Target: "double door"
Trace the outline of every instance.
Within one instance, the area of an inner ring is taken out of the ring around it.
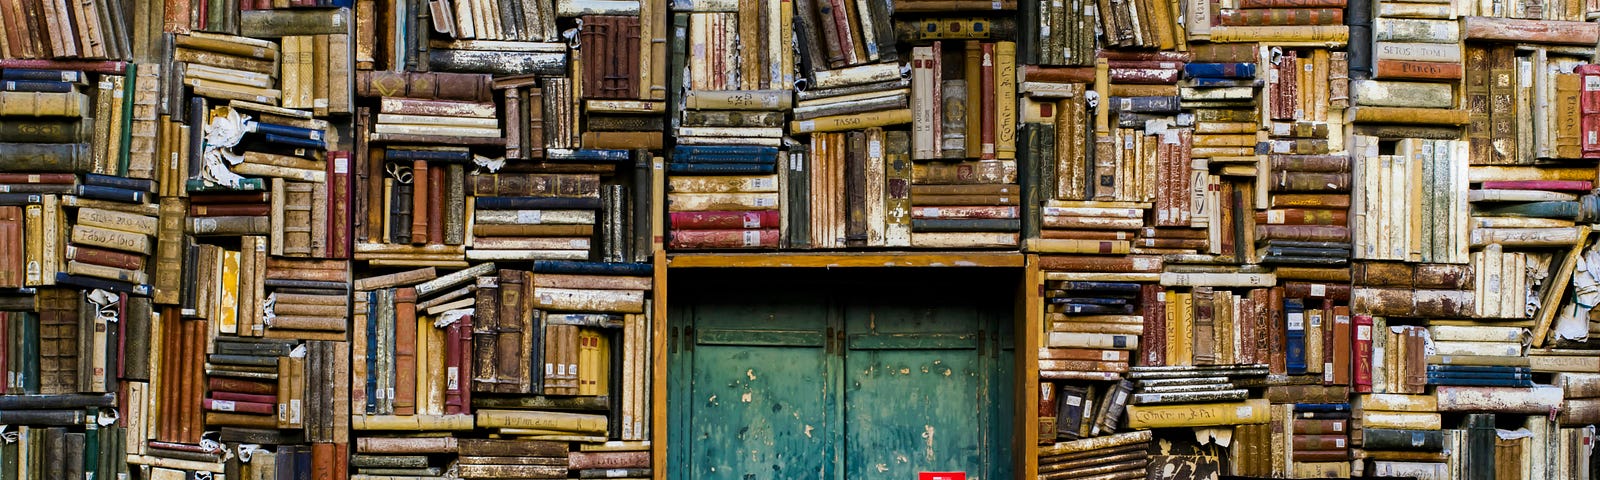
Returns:
[[[690,283],[674,277],[669,328],[669,475],[674,480],[724,479],[737,480],[772,479],[916,478],[920,471],[961,471],[974,480],[1011,478],[1012,372],[1011,326],[1015,291],[1005,279],[986,283],[940,275],[887,274],[879,281],[824,272],[811,277],[773,274],[757,278],[789,278],[776,284],[762,279],[759,286],[737,287],[734,281],[700,280],[697,285],[725,283],[728,287],[690,288]]]

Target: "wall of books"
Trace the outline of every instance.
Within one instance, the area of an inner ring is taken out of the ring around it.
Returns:
[[[1045,479],[1398,476],[1424,478],[1591,478],[1595,422],[1600,424],[1600,348],[1589,343],[1600,286],[1596,157],[1600,159],[1600,2],[1569,0],[999,0],[13,0],[0,2],[0,402],[0,478],[155,478],[664,478],[653,450],[660,288],[668,253],[976,251],[1023,253],[1041,274],[1037,366],[1037,432],[1022,469]]]

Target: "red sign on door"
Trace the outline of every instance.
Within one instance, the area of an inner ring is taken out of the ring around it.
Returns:
[[[918,480],[966,480],[966,474],[963,472],[920,472]]]

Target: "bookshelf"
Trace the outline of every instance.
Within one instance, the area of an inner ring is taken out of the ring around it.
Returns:
[[[63,464],[69,477],[187,478],[201,472],[262,479],[300,469],[338,480],[531,477],[688,479],[704,474],[681,461],[684,408],[670,387],[703,374],[675,350],[699,303],[750,308],[780,295],[761,291],[735,302],[700,294],[714,278],[747,287],[796,279],[809,300],[769,314],[777,321],[809,321],[800,340],[761,330],[749,336],[823,351],[814,361],[840,368],[876,353],[852,353],[850,339],[878,334],[860,312],[928,319],[925,338],[898,344],[877,336],[856,351],[963,352],[988,396],[969,428],[1010,436],[961,469],[1027,479],[1142,478],[1172,467],[1248,477],[1416,476],[1422,478],[1589,478],[1593,425],[1600,422],[1600,353],[1592,311],[1600,122],[1600,6],[1576,0],[1121,0],[84,0],[13,0],[0,8],[0,214],[0,416],[0,479],[29,478]],[[827,443],[843,466],[867,456],[836,436]],[[993,287],[984,300],[915,309]],[[1190,433],[1229,430],[1230,446]],[[915,444],[890,432],[856,440]],[[251,462],[222,453],[257,444]],[[831,412],[891,412],[848,404]],[[717,345],[740,345],[726,327]]]

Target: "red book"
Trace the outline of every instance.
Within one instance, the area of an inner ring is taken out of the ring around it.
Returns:
[[[1523,181],[1488,181],[1482,182],[1482,189],[1519,190],[1540,190],[1586,192],[1592,189],[1593,182],[1584,180],[1527,180]]]
[[[461,356],[460,351],[463,347],[462,342],[462,335],[470,335],[470,331],[463,333],[462,324],[470,316],[464,316],[446,327],[445,351],[444,355],[446,372],[445,399],[445,414],[450,415],[462,414],[463,404],[462,400],[463,382]]]
[[[395,323],[394,350],[395,387],[393,405],[395,415],[414,415],[416,408],[416,345],[417,341],[416,302],[415,288],[396,288],[394,296]]]
[[[460,366],[457,377],[460,400],[460,414],[472,414],[471,402],[472,390],[470,383],[473,376],[474,355],[473,344],[473,329],[474,315],[465,315],[457,323],[460,329],[457,352],[458,357],[455,362]]]
[[[980,98],[978,102],[980,110],[980,158],[984,160],[996,159],[996,139],[997,133],[995,87],[996,80],[995,73],[995,51],[993,43],[986,42],[981,44],[979,81],[980,89]]]
[[[1162,366],[1168,364],[1165,356],[1167,340],[1166,335],[1166,294],[1163,288],[1157,284],[1143,284],[1141,288],[1140,297],[1144,330],[1142,350],[1139,362],[1140,366]]]
[[[276,404],[271,404],[225,400],[218,400],[211,398],[205,398],[203,406],[206,410],[226,412],[233,412],[266,415],[273,415],[276,411]]]
[[[774,248],[778,247],[779,229],[766,229],[750,230],[734,229],[712,230],[672,230],[669,235],[669,247],[676,249],[739,249]]]
[[[271,383],[232,378],[210,377],[207,381],[207,388],[214,393],[218,391],[253,394],[268,395],[275,395],[277,388],[276,383]]]
[[[412,189],[412,217],[410,242],[414,244],[424,244],[429,243],[428,229],[429,215],[429,206],[431,202],[430,179],[430,168],[426,161],[416,159],[413,163]]]
[[[1584,153],[1584,158],[1593,158],[1600,155],[1600,114],[1589,114],[1587,113],[1583,115],[1580,127],[1582,131],[1580,135],[1582,143],[1582,150]]]
[[[428,190],[435,198],[430,199],[426,212],[428,237],[429,243],[434,244],[442,244],[444,240],[444,210],[445,180],[446,168],[435,167],[430,169],[427,179],[428,183]]]
[[[1600,114],[1600,64],[1578,65],[1573,71],[1582,75],[1581,112],[1585,114]]]
[[[1283,306],[1284,292],[1283,287],[1274,287],[1269,289],[1267,307],[1269,320],[1268,324],[1270,331],[1269,338],[1269,372],[1275,374],[1282,375],[1287,373],[1286,358],[1285,354],[1286,350],[1286,329]]]
[[[312,474],[311,478],[322,479],[334,479],[337,462],[335,458],[337,452],[333,443],[314,443],[311,447],[311,468]]]
[[[351,194],[350,171],[351,154],[347,151],[335,151],[329,153],[328,170],[328,180],[330,205],[328,218],[329,222],[328,230],[329,234],[328,255],[333,258],[345,259],[349,258],[352,250],[351,235]]]
[[[250,402],[272,404],[276,405],[277,401],[276,395],[249,394],[232,392],[216,391],[210,393],[212,399],[240,402]]]
[[[0,184],[73,184],[76,180],[76,175],[68,173],[0,173]]]
[[[1354,331],[1354,364],[1353,387],[1357,393],[1368,393],[1372,391],[1373,335],[1373,318],[1369,315],[1357,315],[1353,317]]]
[[[669,214],[670,226],[674,229],[748,229],[779,228],[779,212],[775,210],[766,211],[713,211],[673,212]]]
[[[22,250],[20,246],[24,244],[22,219],[23,215],[22,207],[16,206],[0,206],[0,245],[8,246],[0,254],[0,288],[19,288],[23,286],[26,275],[26,268]]]
[[[10,312],[0,312],[0,338],[8,338],[8,332]],[[8,342],[0,342],[0,371],[8,371],[7,359],[9,352],[7,348]],[[120,411],[127,411],[125,404],[126,395],[124,389],[124,393],[118,397]],[[4,395],[7,389],[8,381],[0,381],[0,395]],[[126,388],[127,383],[123,383],[123,388]]]
[[[1353,343],[1353,336],[1351,314],[1349,307],[1339,306],[1331,310],[1332,315],[1331,342],[1332,349],[1328,355],[1329,361],[1329,368],[1325,369],[1325,382],[1334,385],[1350,385],[1355,349]],[[1331,304],[1331,300],[1326,303]]]
[[[1457,80],[1463,77],[1463,69],[1461,63],[1451,62],[1439,62],[1388,60],[1376,60],[1375,78],[1384,79],[1420,79],[1443,80]]]
[[[80,71],[105,74],[122,75],[127,71],[128,61],[57,60],[27,59],[0,59],[0,70],[9,69],[28,69]],[[185,33],[188,25],[184,25]],[[187,8],[183,11],[187,14]]]

